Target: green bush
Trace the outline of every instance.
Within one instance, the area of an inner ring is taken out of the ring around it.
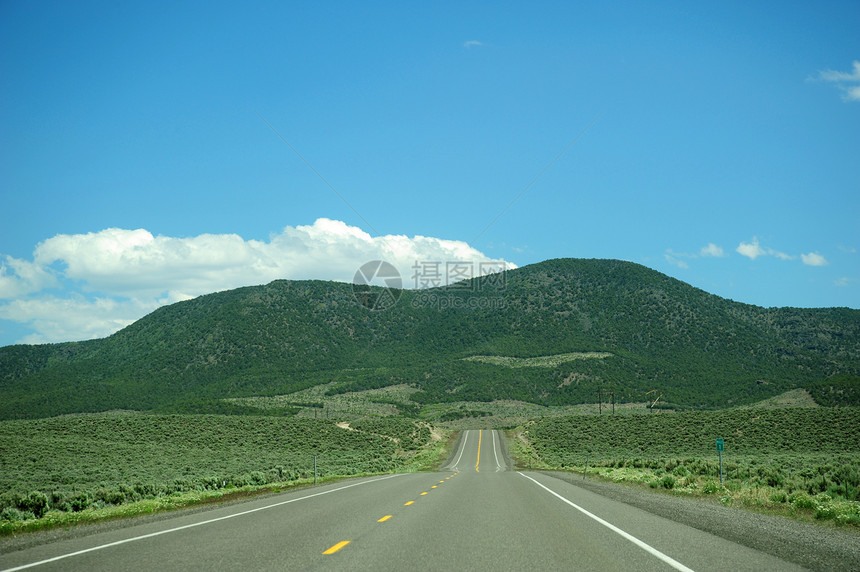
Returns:
[[[89,495],[85,492],[81,492],[72,497],[68,499],[68,503],[70,507],[73,512],[78,512],[82,511],[90,506],[91,502]]]
[[[825,503],[821,504],[816,507],[815,518],[822,520],[833,520],[840,524],[856,524],[860,523],[860,507],[853,503],[838,502],[840,503]]]
[[[37,518],[42,518],[48,507],[48,497],[44,493],[37,491],[33,491],[19,504],[19,508],[23,511],[32,513]]]
[[[0,520],[13,521],[25,520],[24,514],[18,509],[14,507],[5,507],[0,513]]]
[[[817,504],[815,499],[804,492],[798,492],[789,496],[788,500],[794,508],[801,509],[817,509]]]
[[[123,503],[125,500],[125,496],[121,491],[109,488],[101,488],[95,492],[95,500],[100,501],[106,504],[118,505]]]

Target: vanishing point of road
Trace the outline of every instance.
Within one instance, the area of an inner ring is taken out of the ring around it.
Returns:
[[[225,504],[210,510],[188,512],[85,535],[80,535],[0,555],[0,570],[160,570],[576,570],[792,570],[800,567],[776,557],[597,494],[544,473],[512,471],[503,435],[497,431],[462,431],[449,460],[440,472],[398,474],[356,479],[291,491],[246,502]]]

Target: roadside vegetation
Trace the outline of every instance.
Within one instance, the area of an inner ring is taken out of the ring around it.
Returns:
[[[265,416],[193,415],[156,415],[125,412],[85,414],[43,419],[0,422],[0,534],[153,512],[262,491],[272,491],[314,482],[315,474],[318,481],[348,476],[425,470],[434,467],[445,453],[447,433],[420,422],[399,417],[334,419],[308,419]]]
[[[860,442],[857,438],[860,416],[859,408],[770,408],[766,409],[743,409],[715,412],[658,413],[649,415],[548,417],[526,423],[510,433],[513,453],[520,467],[572,471],[602,477],[616,482],[635,483],[680,494],[714,496],[723,504],[827,521],[860,529]],[[717,437],[724,439],[722,485],[716,442]]]

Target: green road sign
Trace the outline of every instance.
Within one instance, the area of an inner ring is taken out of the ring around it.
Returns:
[[[724,439],[722,438],[717,438],[716,441],[716,448],[718,452],[720,452],[724,451]]]

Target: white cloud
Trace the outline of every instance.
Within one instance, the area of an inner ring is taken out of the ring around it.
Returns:
[[[516,266],[503,260],[489,257],[461,241],[419,236],[392,235],[373,237],[362,230],[339,221],[322,218],[310,225],[288,226],[265,241],[246,240],[235,234],[206,234],[183,238],[153,235],[145,229],[132,230],[113,228],[84,234],[58,235],[36,246],[32,263],[7,257],[0,269],[0,296],[11,300],[0,307],[0,318],[29,324],[36,332],[24,341],[58,341],[77,340],[108,335],[162,305],[203,294],[242,286],[266,283],[276,279],[318,279],[351,282],[357,269],[365,262],[378,259],[388,261],[399,270],[406,288],[415,286],[413,266],[419,261],[462,262],[470,262],[475,273]],[[48,295],[44,288],[63,286],[66,292]]]
[[[725,255],[724,251],[721,247],[714,244],[714,243],[710,243],[704,247],[700,250],[699,255],[703,257],[724,257]]]
[[[50,295],[31,299],[17,299],[0,307],[0,318],[23,323],[31,327],[35,332],[18,341],[22,343],[47,343],[87,339],[106,336],[130,324],[140,317],[162,305],[166,302],[152,300],[148,303],[134,300],[118,300],[102,297],[90,300],[74,292],[69,298],[59,298]]]
[[[853,63],[853,70],[850,72],[841,72],[833,70],[826,70],[818,73],[821,80],[833,82],[856,82],[860,83],[860,61],[855,60]]]
[[[770,248],[763,248],[759,243],[758,239],[754,236],[750,243],[741,242],[736,249],[736,252],[753,260],[760,256],[768,255],[777,257],[782,260],[793,260],[798,257]]]
[[[52,272],[37,264],[7,256],[0,263],[0,299],[8,299],[39,291],[56,284],[56,278],[50,273]]]
[[[819,71],[819,80],[835,84],[843,93],[843,100],[848,101],[860,101],[860,61],[854,60],[851,72],[843,72],[832,70]]]
[[[663,255],[666,261],[680,268],[685,269],[689,268],[689,265],[683,260],[676,258],[677,254],[669,250]]]
[[[782,260],[793,260],[797,258],[797,257],[778,251],[772,249],[768,249],[768,254],[776,257]]]
[[[725,257],[724,250],[719,246],[713,243],[709,243],[708,245],[701,248],[698,253],[677,252],[671,249],[667,249],[664,255],[665,260],[671,264],[683,269],[689,268],[688,263],[683,259],[694,259],[702,257]]]
[[[760,247],[757,237],[753,237],[752,242],[748,243],[741,242],[736,249],[736,252],[753,260],[760,256],[767,254],[767,251]]]
[[[481,42],[476,40],[470,40],[463,43],[464,48],[479,47],[485,45]]]
[[[840,287],[847,287],[852,280],[850,278],[846,277],[842,277],[834,281],[834,285]]]
[[[807,254],[801,254],[801,259],[804,264],[811,266],[824,266],[828,264],[828,262],[823,256],[816,252],[811,252]]]

